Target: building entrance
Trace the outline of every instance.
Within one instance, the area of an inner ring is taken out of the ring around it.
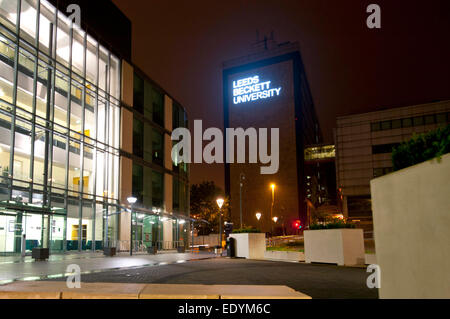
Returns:
[[[62,234],[64,226],[64,218],[59,216],[54,216],[43,214],[36,214],[24,211],[7,211],[0,211],[0,255],[17,255],[23,253],[31,253],[32,249],[36,247],[50,248],[53,252],[62,250]]]

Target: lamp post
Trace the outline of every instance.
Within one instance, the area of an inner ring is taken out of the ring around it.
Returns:
[[[222,198],[218,198],[216,201],[219,208],[219,244],[221,248],[222,246],[222,221],[221,214],[222,216],[221,209],[221,208],[224,202],[224,199]]]
[[[244,228],[243,227],[242,222],[242,191],[243,183],[245,179],[245,177],[244,173],[241,172],[240,175],[240,229]]]
[[[133,204],[136,203],[137,199],[137,198],[132,196],[127,198],[128,203],[131,205],[130,220],[130,256],[132,256],[132,247],[133,235],[133,231],[132,227],[133,225],[132,221],[133,213]]]
[[[272,214],[273,216],[274,200],[274,194],[276,185],[273,182],[270,186],[272,190],[272,194],[271,211],[270,218],[273,219]],[[271,236],[273,236],[273,225],[271,222]]]

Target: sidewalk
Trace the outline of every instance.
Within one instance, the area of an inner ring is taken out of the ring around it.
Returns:
[[[75,264],[79,266],[81,270],[81,274],[86,274],[119,269],[133,268],[147,266],[155,266],[176,263],[180,263],[192,260],[215,258],[215,254],[206,252],[196,253],[178,253],[170,251],[171,252],[159,252],[155,255],[142,254],[130,256],[128,253],[120,253],[113,257],[106,257],[101,253],[91,253],[93,252],[54,255],[50,256],[48,261],[35,262],[30,256],[23,259],[19,257],[0,257],[0,285],[10,283],[14,281],[28,281],[64,277],[68,265]]]

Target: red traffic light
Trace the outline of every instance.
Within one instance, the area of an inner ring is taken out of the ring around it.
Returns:
[[[294,228],[299,229],[303,228],[302,227],[301,222],[300,220],[296,220],[294,223]]]

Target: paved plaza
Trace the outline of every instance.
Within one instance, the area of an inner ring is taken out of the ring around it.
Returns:
[[[167,252],[154,255],[134,255],[122,254],[112,257],[105,257],[99,253],[90,253],[59,255],[52,255],[48,261],[35,262],[29,257],[24,258],[0,257],[0,284],[6,284],[13,281],[42,280],[65,280],[67,265],[74,264],[80,265],[82,282],[138,283],[173,284],[272,285],[284,285],[315,298],[378,298],[378,289],[369,289],[366,285],[367,273],[365,267],[347,267],[325,264],[310,264],[294,262],[285,262],[261,260],[232,259],[224,257],[218,257],[212,253],[205,252],[199,253],[185,253]]]
[[[216,255],[207,252],[193,253],[160,252],[156,255],[140,254],[131,256],[127,253],[121,253],[113,257],[106,257],[101,253],[87,253],[56,255],[51,255],[48,261],[41,261],[37,262],[29,257],[22,258],[18,257],[0,257],[0,284],[4,284],[19,280],[30,280],[49,279],[63,277],[69,265],[74,264],[79,266],[82,274],[118,269],[125,270],[136,267],[145,267],[168,264],[193,260],[209,258],[214,258]]]
[[[188,261],[180,261],[165,265],[148,266],[131,269],[108,271],[81,275],[81,282],[149,283],[170,284],[199,284],[254,285],[284,285],[315,298],[378,298],[378,289],[369,289],[366,285],[367,273],[365,268],[353,267],[345,267],[322,264],[311,264],[287,262],[264,261],[223,258],[199,259],[192,259]]]

